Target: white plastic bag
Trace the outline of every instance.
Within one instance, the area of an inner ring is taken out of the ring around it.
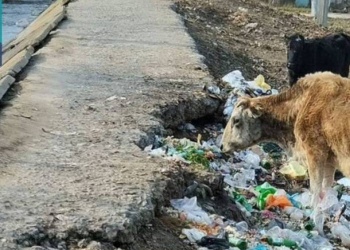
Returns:
[[[200,208],[197,204],[197,197],[193,197],[189,199],[189,198],[185,197],[184,199],[174,199],[170,201],[171,205],[176,209],[180,211],[185,213],[188,220],[193,221],[199,223],[203,223],[208,225],[212,224],[212,221],[206,212]]]
[[[236,88],[241,88],[245,86],[246,86],[246,82],[242,74],[239,70],[235,70],[225,75],[222,79],[222,81],[227,82],[231,87]]]
[[[337,238],[340,238],[342,242],[342,245],[346,247],[350,247],[350,231],[346,226],[339,224],[341,223],[336,223],[331,229],[332,235]]]
[[[190,242],[194,243],[201,240],[202,238],[206,236],[206,234],[204,232],[194,228],[190,229],[182,229],[182,233],[190,240]]]

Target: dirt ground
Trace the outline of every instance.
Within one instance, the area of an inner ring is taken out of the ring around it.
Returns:
[[[78,239],[91,238],[102,242],[125,243],[122,248],[139,249],[192,249],[180,240],[176,231],[162,218],[154,218],[155,200],[161,196],[157,191],[164,184],[161,170],[167,166],[166,162],[149,158],[142,148],[152,143],[153,136],[182,121],[201,117],[217,111],[218,101],[192,94],[213,80],[200,61],[200,56],[193,51],[194,44],[184,30],[180,20],[169,8],[170,2],[157,0],[101,1],[72,1],[68,9],[68,18],[59,28],[45,46],[36,53],[31,63],[9,95],[6,107],[1,110],[0,129],[1,136],[0,147],[2,151],[0,185],[1,210],[0,249],[21,249],[37,245],[62,249],[69,249],[66,243]],[[315,26],[311,19],[297,14],[287,14],[254,1],[232,0],[180,0],[175,3],[176,10],[183,14],[187,27],[212,74],[217,80],[233,69],[241,69],[246,77],[251,79],[260,73],[266,76],[269,83],[278,87],[286,84],[284,35],[298,31],[308,36],[319,36],[330,31]],[[135,240],[135,246],[127,245]],[[133,238],[141,227],[140,234]]]
[[[285,35],[290,35],[294,33],[300,33],[307,37],[314,37],[321,36],[334,31],[344,31],[346,27],[350,28],[345,21],[334,19],[330,20],[330,28],[324,28],[317,26],[311,18],[301,14],[302,11],[298,13],[295,8],[277,8],[269,6],[257,0],[178,0],[175,5],[178,12],[182,14],[189,32],[196,42],[199,52],[206,57],[205,61],[214,77],[218,79],[234,69],[240,69],[246,78],[252,80],[259,74],[263,74],[270,85],[279,88],[287,84],[286,55],[286,50]]]

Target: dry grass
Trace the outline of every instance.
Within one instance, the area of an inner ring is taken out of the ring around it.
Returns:
[[[340,32],[344,32],[350,34],[350,20],[348,19],[340,19],[330,18],[328,22],[328,27],[333,30],[339,31]]]
[[[300,14],[305,13],[309,13],[311,12],[310,8],[302,7],[296,7],[295,5],[289,4],[287,5],[285,5],[277,7],[280,10],[291,13],[298,13]]]

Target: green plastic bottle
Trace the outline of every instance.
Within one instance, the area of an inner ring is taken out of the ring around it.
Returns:
[[[312,231],[315,226],[314,222],[311,220],[309,220],[305,222],[304,225],[304,229],[308,231]]]
[[[240,249],[241,250],[246,250],[248,247],[248,245],[246,241],[244,240],[232,237],[229,237],[229,242],[230,246],[236,247]]]
[[[290,240],[281,238],[268,237],[267,240],[268,244],[274,246],[284,246],[288,247],[292,249],[300,249],[298,245],[295,241]]]

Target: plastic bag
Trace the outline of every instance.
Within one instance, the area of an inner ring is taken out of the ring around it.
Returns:
[[[238,155],[239,158],[246,163],[245,166],[246,168],[250,168],[259,169],[260,167],[260,160],[261,162],[259,155],[256,154],[249,150],[245,150],[247,151],[241,151]]]
[[[339,203],[338,198],[337,199],[338,194],[337,191],[332,188],[327,188],[325,194],[323,198],[317,206],[319,207],[321,211],[325,211],[337,204]]]
[[[290,162],[280,169],[280,173],[289,177],[293,179],[304,179],[307,175],[307,168],[304,166],[295,161],[290,161]]]
[[[191,229],[182,229],[182,233],[190,240],[190,242],[194,243],[200,241],[203,237],[207,236],[205,235],[207,234],[197,229],[193,228]]]
[[[170,201],[171,205],[176,209],[180,211],[185,213],[188,220],[193,221],[197,223],[212,224],[212,221],[206,212],[201,209],[197,204],[197,197],[193,197],[189,199],[189,198],[185,197],[184,199],[174,199]]]
[[[325,214],[317,207],[312,213],[310,217],[313,219],[315,225],[315,229],[320,233],[323,233],[323,228],[325,220]]]
[[[271,86],[266,83],[263,75],[258,75],[254,80],[255,85],[260,88],[266,91],[267,90],[271,89]]]
[[[290,206],[292,206],[292,204],[288,199],[286,196],[281,195],[277,195],[269,194],[266,198],[266,209],[268,209],[272,207],[279,207],[284,208]]]
[[[246,179],[243,174],[239,173],[236,173],[234,176],[230,175],[225,175],[224,180],[225,183],[232,187],[241,188],[246,188],[247,184]]]
[[[350,247],[350,230],[345,226],[340,224],[340,223],[336,223],[331,229],[332,235],[337,238],[340,238],[342,242],[342,245],[346,247]]]
[[[236,88],[242,88],[246,86],[246,82],[240,70],[235,70],[225,75],[222,79],[222,81],[227,82],[231,87]]]
[[[166,151],[162,148],[156,148],[158,149],[151,150],[149,154],[156,157],[164,157],[166,155]]]
[[[292,198],[300,204],[302,208],[306,208],[311,206],[311,196],[312,196],[310,192],[309,191],[305,191],[304,193],[296,195],[293,195]]]
[[[262,210],[265,208],[266,204],[266,197],[271,194],[275,194],[275,193],[277,189],[269,184],[270,183],[265,182],[265,183],[261,185],[256,187],[255,190],[259,192],[259,194],[257,198],[257,205],[260,210]]]
[[[294,220],[298,221],[303,219],[304,215],[303,211],[300,209],[296,207],[287,207],[283,210],[288,214],[289,214],[291,219]]]
[[[343,178],[339,180],[338,179],[337,183],[344,186],[349,187],[350,187],[350,179],[348,178]]]

